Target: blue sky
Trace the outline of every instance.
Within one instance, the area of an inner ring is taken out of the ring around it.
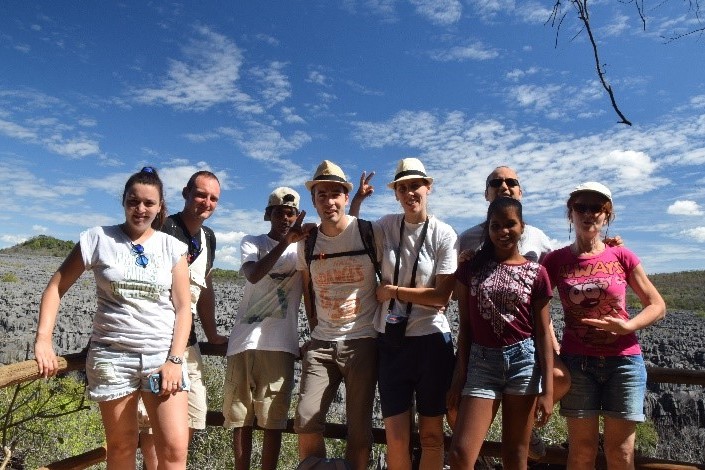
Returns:
[[[700,269],[705,266],[705,43],[699,34],[669,42],[663,39],[701,26],[684,1],[644,2],[645,31],[633,3],[606,0],[592,1],[591,16],[608,77],[622,111],[634,126],[621,125],[595,75],[591,48],[569,5],[559,33],[547,23],[553,2],[525,0],[260,0],[256,2],[106,2],[0,1],[0,195],[5,202],[0,213],[0,247],[10,246],[41,233],[72,241],[87,227],[121,222],[120,194],[127,176],[147,164],[157,166],[167,185],[169,209],[181,209],[180,189],[193,171],[209,168],[220,176],[223,190],[218,211],[209,221],[218,238],[217,267],[239,268],[239,242],[244,234],[267,231],[262,215],[267,196],[275,186],[288,185],[304,193],[303,183],[323,158],[337,161],[356,184],[361,170],[376,170],[377,193],[363,208],[363,216],[373,218],[400,209],[385,184],[391,177],[397,160],[417,155],[435,179],[430,211],[460,231],[482,220],[486,207],[483,194],[485,176],[498,164],[517,168],[524,188],[525,218],[548,233],[558,248],[569,241],[564,205],[569,189],[586,179],[608,184],[615,196],[617,218],[612,227],[641,258],[648,273]],[[303,194],[303,206],[316,221],[308,196]]]

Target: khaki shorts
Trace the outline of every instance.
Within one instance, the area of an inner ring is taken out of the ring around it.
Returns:
[[[224,427],[231,428],[250,427],[256,421],[259,426],[266,429],[285,429],[294,385],[294,368],[295,356],[287,352],[273,351],[247,350],[227,358],[227,367],[223,392],[224,398],[223,405]]]
[[[202,379],[202,374],[203,366],[199,346],[196,344],[186,349],[184,355],[184,363],[190,383],[190,389],[188,393],[188,423],[190,428],[195,429],[205,429],[206,425],[207,403],[207,394],[205,386]],[[152,433],[151,425],[141,398],[138,405],[138,424],[141,432]]]
[[[344,380],[346,395],[346,421],[348,425],[348,446],[369,447],[372,441],[372,412],[377,374],[377,346],[375,338],[361,338],[334,342],[322,341],[313,339],[303,358],[301,384],[294,428],[297,433],[320,433],[324,432],[326,415],[340,384]]]

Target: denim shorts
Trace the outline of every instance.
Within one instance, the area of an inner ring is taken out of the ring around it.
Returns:
[[[568,393],[562,398],[560,412],[562,416],[573,418],[586,418],[600,415],[632,421],[641,422],[645,420],[644,409],[644,400],[647,375],[642,355],[614,356],[589,356],[562,354],[561,358],[569,370],[571,377],[571,387]]]
[[[388,344],[385,334],[380,334],[378,338],[379,352],[378,385],[383,418],[391,417],[409,410],[415,395],[416,407],[419,414],[426,417],[441,416],[446,412],[446,395],[451,383],[455,360],[452,341],[450,333],[439,332],[421,336],[405,336],[400,347],[394,347]]]
[[[90,399],[97,402],[108,401],[126,396],[138,390],[150,392],[148,376],[165,363],[168,351],[151,354],[145,354],[117,349],[108,344],[91,342],[86,362],[86,374],[88,381],[88,394]],[[186,367],[182,367],[182,389],[187,391],[190,385],[187,376]]]
[[[515,344],[499,348],[488,348],[473,343],[471,347],[466,384],[462,392],[463,396],[493,399],[501,399],[503,394],[516,395],[538,395],[541,391],[541,373],[539,365],[535,357],[535,348],[533,338],[528,338]]]

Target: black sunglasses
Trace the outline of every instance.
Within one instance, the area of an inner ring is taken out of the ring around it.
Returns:
[[[512,178],[495,178],[488,181],[487,185],[493,188],[498,188],[504,183],[506,183],[507,187],[511,188],[515,187],[520,186],[518,179]]]
[[[594,204],[572,203],[572,209],[577,212],[581,214],[589,213],[596,214],[602,213],[604,210],[604,204]]]
[[[191,237],[188,246],[188,250],[187,261],[189,265],[201,254],[202,248],[200,239],[195,237]]]
[[[148,265],[149,261],[148,257],[144,253],[144,247],[140,244],[135,244],[131,243],[132,251],[136,256],[135,264],[144,268]]]

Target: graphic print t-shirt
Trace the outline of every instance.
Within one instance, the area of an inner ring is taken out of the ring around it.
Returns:
[[[327,341],[334,341],[378,336],[373,324],[374,316],[379,306],[375,295],[377,284],[374,268],[360,237],[357,218],[347,215],[348,224],[344,231],[335,237],[327,236],[319,230],[314,249],[314,255],[322,253],[338,253],[362,250],[362,254],[358,255],[312,260],[311,265],[311,278],[313,283],[318,324],[311,334],[312,338]],[[379,225],[372,222],[378,259],[382,252],[383,233]],[[305,257],[305,246],[303,240],[298,245],[298,270],[308,269]]]
[[[469,317],[471,328],[471,339],[473,343],[492,348],[497,348],[514,344],[532,336],[534,328],[534,313],[532,307],[532,300],[552,298],[552,292],[546,270],[536,262],[530,261],[516,265],[500,263],[491,260],[476,273],[470,275],[468,262],[461,263],[456,274],[457,279],[468,287],[469,303]]]
[[[561,351],[569,354],[599,356],[635,355],[641,353],[636,334],[618,335],[581,323],[582,318],[601,318],[607,316],[618,316],[626,320],[630,318],[625,309],[627,280],[634,268],[640,264],[638,257],[626,248],[606,246],[603,252],[595,256],[581,257],[574,255],[568,246],[547,255],[544,264],[549,274],[552,285],[558,289],[565,316],[565,327],[563,333]]]
[[[302,297],[302,288],[301,273],[296,270],[297,260],[297,244],[290,244],[269,272],[255,284],[246,281],[243,297],[240,304],[229,340],[227,353],[228,357],[250,349],[287,352],[298,356],[298,314]],[[241,243],[241,264],[258,261],[269,253],[279,242],[265,234],[257,236],[245,236]]]
[[[97,309],[93,322],[92,341],[109,344],[118,349],[148,353],[168,351],[172,340],[175,318],[175,313],[170,294],[172,283],[172,268],[187,251],[186,245],[171,236],[158,231],[141,244],[148,262],[145,267],[138,265],[129,239],[119,226],[93,227],[80,235],[81,253],[86,270],[92,270],[96,279]]]

